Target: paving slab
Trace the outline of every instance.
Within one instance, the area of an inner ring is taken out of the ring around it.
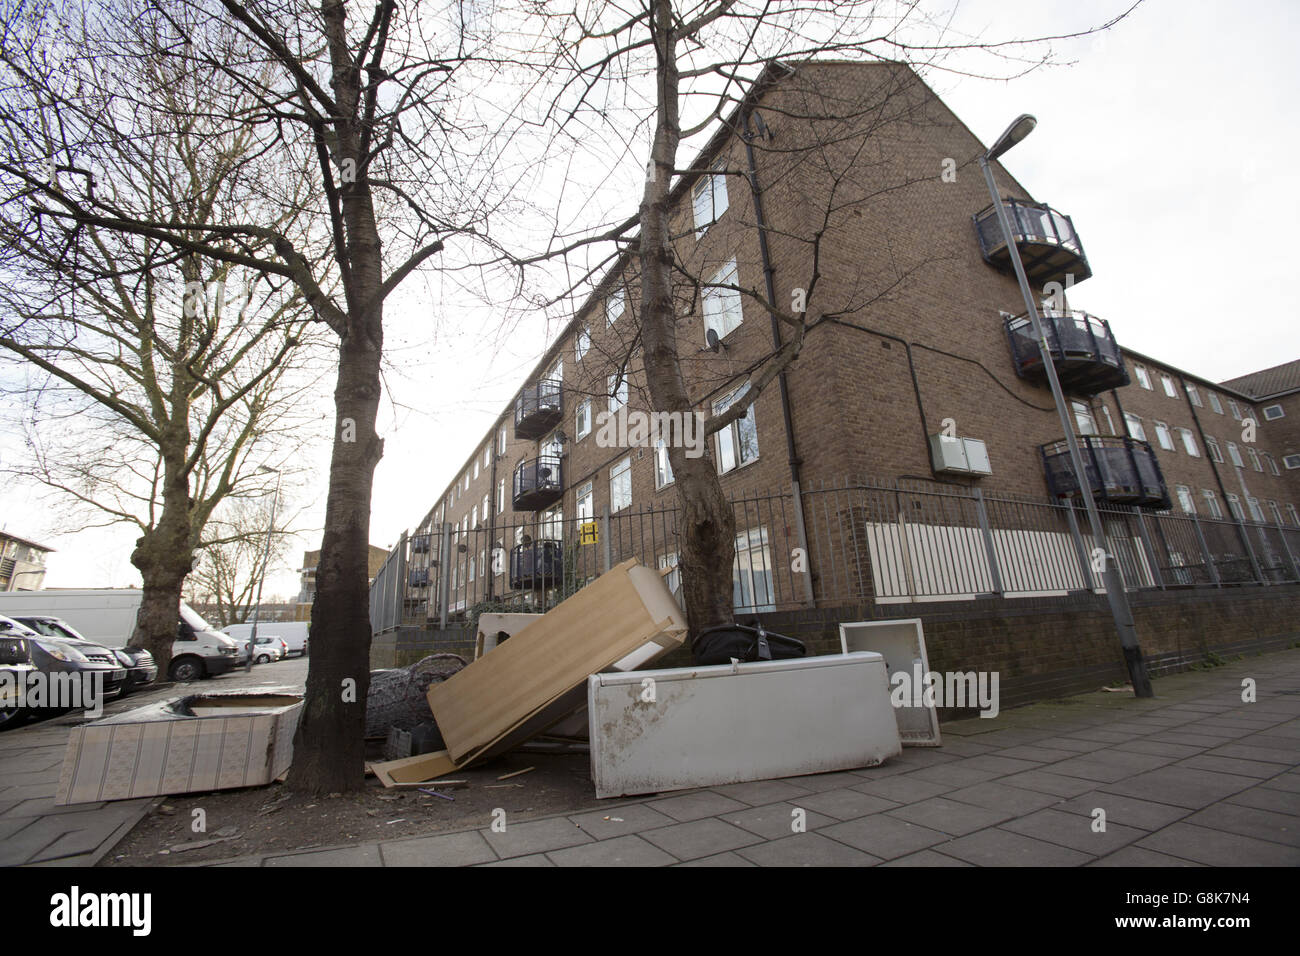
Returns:
[[[505,832],[494,832],[489,828],[480,828],[483,837],[500,859],[547,852],[594,841],[592,837],[565,817],[554,817],[512,824],[507,818]]]
[[[1094,856],[1106,854],[1133,843],[1148,835],[1148,831],[1116,824],[1107,817],[1104,831],[1095,831],[1093,818],[1049,808],[1029,815],[1002,823],[999,828],[1072,849]]]
[[[715,818],[707,818],[676,824],[669,827],[643,832],[642,837],[679,860],[684,861],[715,854],[763,842],[763,838],[750,831]]]
[[[943,853],[979,866],[1080,866],[1089,862],[1095,856],[1018,834],[1000,827],[993,829],[987,829],[961,837],[943,845]]]
[[[882,862],[880,858],[853,848],[810,831],[736,851],[743,857],[761,866],[838,867],[859,867],[872,866]]]
[[[941,797],[935,797],[888,811],[889,816],[956,836],[970,833],[999,823],[1016,815],[1012,810],[995,810],[957,802]]]
[[[664,799],[658,799],[650,804],[651,808],[680,822],[685,822],[712,816],[726,812],[746,809],[748,805],[742,802],[708,790],[702,790]]]
[[[469,865],[497,860],[497,856],[482,835],[477,830],[404,840],[389,841],[380,845],[384,865],[395,867],[414,867],[460,865]]]
[[[948,834],[887,815],[879,814],[836,824],[819,830],[820,834],[885,860],[893,859],[911,854],[951,839]]]
[[[1236,834],[1179,822],[1146,837],[1137,846],[1211,866],[1300,866],[1300,849]]]
[[[783,802],[720,815],[720,819],[754,833],[766,839],[777,839],[794,833],[795,809],[803,810],[802,820],[805,830],[813,830],[836,823],[838,819],[817,813],[804,807],[797,807],[792,803]]]
[[[629,834],[563,850],[552,851],[546,855],[558,866],[599,867],[609,866],[630,867],[655,867],[672,865],[678,862],[676,858],[636,835]]]

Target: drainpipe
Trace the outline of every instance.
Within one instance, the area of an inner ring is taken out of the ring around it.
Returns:
[[[495,570],[496,565],[495,554],[495,527],[497,500],[497,462],[499,455],[499,433],[502,426],[500,419],[491,433],[490,442],[491,475],[490,480],[487,552],[489,559],[487,569],[489,573],[485,599],[489,602],[494,600]]]
[[[816,607],[812,583],[812,558],[808,545],[800,479],[801,460],[798,455],[793,432],[786,370],[778,373],[778,388],[781,404],[792,488],[793,507],[798,545],[806,557],[806,569],[801,576],[803,583],[804,599],[809,607]],[[763,210],[761,189],[758,180],[753,144],[754,134],[750,126],[751,112],[745,112],[742,138],[745,144],[748,166],[748,176],[755,213],[759,245],[768,302],[775,305],[774,271],[771,261],[767,237],[767,226]],[[774,314],[770,316],[774,349],[780,350],[782,344],[779,320]]]

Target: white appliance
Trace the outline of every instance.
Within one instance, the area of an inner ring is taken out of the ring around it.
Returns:
[[[704,667],[594,674],[587,680],[591,768],[598,798],[648,793],[873,766],[902,751],[889,693],[884,658],[874,652]]]
[[[941,738],[936,710],[933,705],[926,705],[920,691],[918,678],[929,673],[928,655],[926,651],[922,620],[918,618],[845,623],[839,625],[843,653],[866,651],[875,652],[884,656],[892,690],[896,680],[906,680],[908,693],[904,695],[908,705],[894,708],[901,740],[904,746],[941,746]],[[896,678],[900,673],[906,676]]]

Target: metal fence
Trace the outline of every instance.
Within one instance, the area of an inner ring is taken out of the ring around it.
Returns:
[[[1104,586],[1097,548],[1114,560],[1129,590],[1208,587],[1300,581],[1300,529],[1255,522],[1110,507],[1100,508],[1105,540],[1095,543],[1077,506],[1052,500],[981,492],[979,488],[928,481],[857,479],[802,490],[803,543],[792,492],[750,494],[733,499],[737,535],[733,574],[733,602],[739,613],[846,604],[1055,596]],[[402,539],[371,587],[371,619],[376,632],[401,624],[445,626],[485,609],[547,610],[619,562],[634,557],[647,566],[664,570],[671,590],[681,591],[679,511],[674,507],[629,507],[612,514],[564,518],[541,515],[457,533],[450,526]]]

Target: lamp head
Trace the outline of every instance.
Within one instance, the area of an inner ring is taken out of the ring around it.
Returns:
[[[1036,118],[1029,114],[1022,114],[1015,120],[1009,126],[995,142],[986,154],[986,159],[990,161],[999,157],[1025,138],[1032,132],[1036,125]]]

